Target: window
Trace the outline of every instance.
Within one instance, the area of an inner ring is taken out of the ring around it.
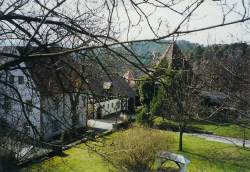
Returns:
[[[82,96],[83,106],[83,108],[86,107],[86,97],[84,96]]]
[[[59,109],[60,101],[58,98],[54,97],[53,102],[54,100],[54,106],[56,111],[60,110]]]
[[[116,103],[116,107],[119,108],[120,108],[120,101],[117,101]]]
[[[111,89],[112,82],[104,82],[103,85],[103,89],[109,90],[110,89]]]
[[[78,125],[79,123],[79,115],[75,114],[74,116],[73,114],[72,121],[73,125]]]
[[[107,106],[108,110],[109,108],[109,103]]]
[[[28,112],[32,112],[33,110],[32,105],[32,101],[30,100],[26,100],[26,111]]]
[[[54,120],[53,122],[52,120],[52,132],[58,131],[59,129],[58,125],[59,127],[59,123],[58,120]]]
[[[24,76],[18,76],[18,83],[20,84],[24,84]]]
[[[113,102],[111,105],[112,109],[113,107]]]
[[[10,109],[10,107],[11,103],[10,98],[6,97],[4,99],[4,107],[6,110]]]
[[[26,126],[26,134],[30,134],[31,132],[31,127],[30,126]]]
[[[12,84],[14,83],[14,75],[9,75],[9,83]]]
[[[103,104],[103,109],[105,109],[105,104]]]

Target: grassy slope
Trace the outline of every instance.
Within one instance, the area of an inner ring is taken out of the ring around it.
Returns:
[[[238,171],[250,171],[250,151],[243,150],[236,147],[232,145],[208,141],[204,139],[191,136],[184,135],[183,146],[184,151],[180,152],[176,151],[176,153],[181,154],[185,156],[192,161],[187,165],[187,171],[204,171],[209,172]],[[86,150],[87,146],[85,144],[81,144],[76,148],[74,148],[64,151],[64,155],[60,157],[57,156],[38,164],[32,166],[33,170],[32,171],[46,171],[78,171],[97,172],[99,171],[104,172],[113,169],[111,165],[103,161],[101,157],[95,153]],[[164,166],[170,167],[168,166],[176,167],[176,164],[168,161]],[[112,135],[106,138],[107,143],[112,139]],[[178,141],[175,145],[175,150],[178,150]],[[91,146],[95,146],[96,142],[88,144]],[[176,133],[176,140],[178,140],[178,133]]]

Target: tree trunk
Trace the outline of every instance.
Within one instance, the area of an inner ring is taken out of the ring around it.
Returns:
[[[179,151],[182,151],[182,135],[183,137],[184,128],[182,127],[180,127],[180,132],[179,145]]]
[[[75,128],[79,121],[78,122],[79,118],[77,115],[77,110],[76,110],[77,108],[74,103],[71,108],[72,118],[72,129],[76,129]]]
[[[79,103],[79,92],[74,95],[70,95],[71,110],[72,116],[72,129],[75,129],[76,125],[77,126],[79,122],[79,115],[77,111],[77,107]]]

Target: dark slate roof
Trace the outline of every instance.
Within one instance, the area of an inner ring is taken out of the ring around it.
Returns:
[[[223,105],[229,107],[234,106],[235,104],[235,95],[231,94],[226,94],[222,92],[216,92],[202,91],[201,93],[203,97],[204,97],[206,102],[204,103],[207,103],[209,105],[219,105],[219,106]]]
[[[127,97],[131,98],[136,96],[136,94],[133,90],[125,80],[125,79],[118,76],[101,76],[103,77],[99,77],[91,78],[87,80],[89,88],[94,95],[97,96],[105,97],[116,96],[120,96]],[[105,89],[104,90],[103,85],[106,82],[112,82],[111,87],[110,89]]]

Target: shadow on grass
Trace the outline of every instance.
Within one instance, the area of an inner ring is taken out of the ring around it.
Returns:
[[[179,172],[180,171],[179,168],[169,167],[163,167],[163,169],[161,170],[155,170],[152,172]]]
[[[55,156],[62,157],[68,157],[69,155],[63,152],[62,153]]]
[[[70,156],[70,155],[63,152],[61,153],[50,152],[47,156],[47,157],[52,158],[56,156],[58,157],[62,157],[61,158]]]
[[[203,155],[195,153],[191,150],[187,151],[188,150],[183,151],[185,150],[181,151],[178,151],[179,155],[180,154],[184,153],[187,158],[189,154],[190,155],[190,159],[192,162],[192,157],[193,155],[193,160],[197,159],[201,159],[201,158],[205,160],[212,169],[213,166],[217,166],[220,170],[221,169],[227,170],[225,168],[225,163],[226,165],[226,166],[230,166],[242,169],[242,171],[246,171],[250,170],[250,166],[244,166],[238,163],[242,163],[242,161],[246,161],[245,162],[244,164],[248,164],[250,162],[250,158],[243,157],[239,158],[229,158],[231,157],[224,158],[218,155],[216,156],[210,157],[205,155],[205,154]],[[239,171],[236,169],[231,169],[231,171]],[[194,158],[194,157],[198,157],[196,158]]]

